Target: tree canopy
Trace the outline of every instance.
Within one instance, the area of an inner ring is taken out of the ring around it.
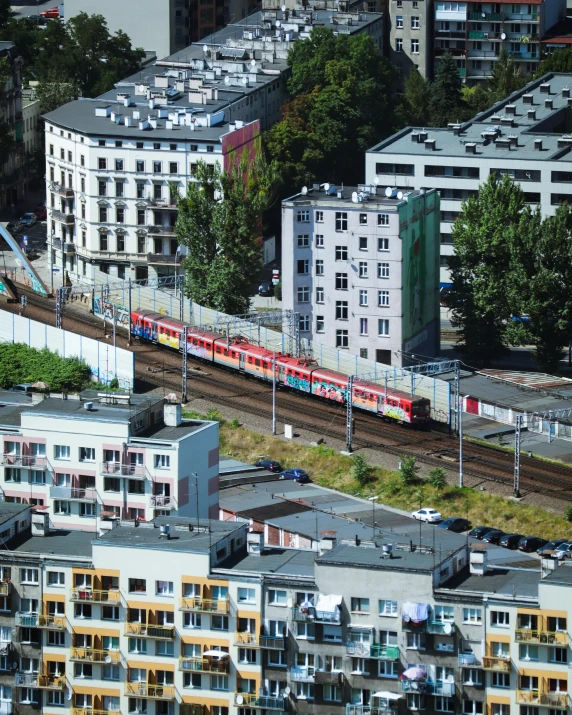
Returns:
[[[248,311],[253,288],[262,264],[262,215],[271,200],[276,178],[276,167],[268,164],[261,155],[252,160],[244,156],[228,172],[221,169],[219,164],[207,165],[202,161],[198,163],[195,182],[189,182],[185,196],[179,198],[176,230],[178,242],[189,249],[184,261],[186,280],[185,289],[188,296],[202,305],[231,314],[240,314]]]
[[[572,72],[572,47],[555,51],[545,56],[539,64],[535,76],[540,77],[549,72],[553,72],[568,73]]]
[[[46,348],[39,350],[20,343],[0,343],[0,388],[7,388],[20,383],[34,383],[40,381],[44,382],[53,390],[58,391],[64,389],[77,391],[89,386],[91,379],[91,371],[86,362],[75,357],[64,358]]]
[[[457,66],[453,57],[448,53],[441,58],[435,73],[435,79],[431,86],[429,102],[429,112],[432,125],[445,127],[450,122],[461,121],[464,117],[466,110],[462,98],[462,83]]]

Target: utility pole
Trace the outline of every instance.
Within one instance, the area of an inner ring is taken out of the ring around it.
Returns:
[[[114,350],[116,347],[116,307],[114,304],[112,307],[113,328],[113,342]]]
[[[514,471],[514,483],[513,498],[521,498],[520,489],[520,457],[522,416],[518,415],[516,418],[515,439],[515,448]]]
[[[460,362],[455,360],[454,375],[454,385],[455,385],[454,389],[455,395],[457,402],[457,406],[458,408],[458,403],[460,392]],[[456,409],[456,429],[458,433],[459,427],[459,413]]]
[[[182,403],[187,403],[187,384],[188,370],[187,351],[188,329],[186,325],[183,329],[183,345],[182,368],[182,394],[181,399]]]
[[[272,434],[276,436],[276,352],[274,349],[273,353],[272,368]]]
[[[352,452],[352,432],[353,422],[352,407],[353,385],[354,375],[348,376],[347,393],[347,408],[346,431],[346,452],[351,455]]]
[[[56,327],[61,329],[63,320],[63,309],[64,287],[56,289]]]
[[[128,280],[128,313],[129,311],[128,320],[128,345],[131,346],[132,344],[131,318],[132,310],[132,282],[130,277]]]
[[[463,465],[463,434],[462,413],[463,399],[461,394],[458,394],[458,421],[459,443],[459,487],[463,488],[464,484]]]

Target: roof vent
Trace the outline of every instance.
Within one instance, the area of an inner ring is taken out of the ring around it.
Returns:
[[[544,83],[539,86],[540,93],[543,94],[551,94],[551,87],[550,83]]]
[[[517,105],[511,104],[505,106],[505,114],[507,115],[516,116],[516,106]]]
[[[412,132],[411,135],[411,141],[414,143],[418,143],[419,141],[419,133],[417,132]]]
[[[84,403],[84,409],[88,411],[92,411],[94,403],[92,401],[88,401]]]
[[[498,138],[496,141],[496,145],[497,149],[510,149],[511,144],[510,139],[506,138]]]
[[[426,139],[424,142],[425,148],[426,150],[431,151],[435,151],[436,149],[436,140],[434,139]]]
[[[553,100],[551,99],[545,99],[545,107],[549,109],[553,109]]]
[[[484,576],[487,571],[488,558],[487,545],[485,544],[471,544],[470,561],[470,573],[476,575]]]
[[[428,137],[428,132],[423,130],[418,133],[418,141],[419,143],[423,143]]]
[[[534,120],[536,120],[536,110],[534,109],[529,109],[527,113],[528,118]]]
[[[523,104],[527,104],[532,105],[534,104],[534,96],[531,94],[526,94],[522,96]]]
[[[160,531],[159,538],[166,538],[168,541],[170,538],[170,525],[168,524],[161,524],[160,527]]]
[[[511,146],[518,147],[518,136],[516,135],[509,135],[508,138],[510,145]]]
[[[513,127],[514,121],[513,117],[509,116],[502,116],[500,120],[502,125]]]
[[[543,147],[543,140],[541,139],[535,139],[534,142],[534,150],[538,151],[542,151]]]
[[[469,154],[476,154],[476,149],[477,145],[473,142],[470,142],[465,144],[465,152]]]
[[[562,96],[566,98],[569,98],[570,96],[570,88],[568,87],[564,87],[562,90]]]
[[[391,559],[392,557],[393,544],[389,543],[385,543],[387,544],[382,544],[382,558],[387,559],[385,558]]]
[[[252,555],[259,556],[263,553],[264,549],[264,534],[261,532],[251,532],[247,534],[247,550],[248,554]]]

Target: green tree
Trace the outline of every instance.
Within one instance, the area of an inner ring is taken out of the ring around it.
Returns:
[[[489,108],[492,103],[490,95],[486,87],[483,83],[479,83],[472,87],[468,87],[467,85],[463,85],[462,92],[463,101],[467,108],[469,116],[471,117]]]
[[[506,353],[505,338],[517,302],[508,290],[507,274],[512,264],[514,248],[520,241],[519,230],[528,230],[529,213],[522,214],[524,207],[524,195],[519,184],[513,183],[507,175],[500,179],[492,173],[480,188],[477,196],[469,198],[463,205],[459,218],[453,225],[452,237],[455,252],[449,262],[453,287],[451,291],[452,324],[462,330],[462,348],[475,363],[485,364]]]
[[[402,99],[397,111],[398,124],[401,126],[409,126],[424,127],[429,125],[429,108],[430,86],[429,82],[425,80],[415,67],[409,73],[405,81]]]
[[[431,86],[429,109],[431,124],[437,127],[446,127],[448,123],[463,120],[466,114],[466,108],[462,100],[462,84],[456,63],[452,56],[448,52],[440,59],[435,75],[435,80]]]
[[[370,478],[371,468],[363,456],[359,455],[355,455],[353,458],[352,475],[361,487],[367,484]]]
[[[572,522],[572,506],[569,506],[565,511],[565,517],[566,521],[571,522]]]
[[[11,0],[0,0],[0,28],[6,25],[8,21],[13,14],[11,7]]]
[[[58,391],[64,389],[77,391],[89,386],[91,379],[91,372],[89,367],[84,361],[77,358],[64,358],[46,348],[40,350],[17,343],[0,343],[0,387],[7,388],[19,383],[34,383],[38,381],[45,382],[53,390]]]
[[[489,106],[506,98],[514,92],[522,88],[525,84],[525,80],[521,73],[520,67],[508,53],[503,45],[501,48],[498,58],[493,64],[491,72],[491,77],[488,83]]]
[[[415,457],[402,457],[400,462],[399,473],[403,486],[411,486],[417,479],[417,475],[418,469]]]
[[[441,467],[435,467],[429,470],[427,480],[435,489],[440,490],[444,489],[446,485],[446,474],[445,470]]]
[[[268,165],[261,155],[250,161],[244,155],[229,172],[223,171],[218,164],[208,165],[199,161],[195,182],[189,182],[186,196],[179,198],[176,231],[179,243],[188,247],[188,253],[184,260],[187,295],[200,304],[231,314],[245,313],[248,309],[253,286],[262,264],[261,217],[271,200],[276,178],[276,170],[273,164]]]
[[[63,105],[75,99],[79,96],[80,92],[78,84],[74,81],[62,81],[58,74],[52,71],[46,78],[40,80],[35,90],[36,98],[40,100],[41,111],[44,113],[50,112]]]
[[[558,50],[547,55],[543,59],[539,64],[535,77],[540,77],[547,73],[551,72],[568,73],[572,72],[572,48],[569,48]]]

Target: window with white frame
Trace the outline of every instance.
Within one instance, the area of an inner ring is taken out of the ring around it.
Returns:
[[[347,212],[335,212],[335,231],[348,231],[348,225]]]
[[[339,686],[327,685],[323,685],[323,700],[330,702],[342,702],[342,688]]]
[[[300,222],[305,223],[309,223],[310,219],[310,214],[309,210],[301,210],[297,212],[297,221]]]
[[[389,278],[389,263],[385,262],[381,262],[377,264],[378,268],[378,278],[382,279],[386,279]]]
[[[69,460],[71,455],[71,451],[70,446],[60,445],[54,445],[54,459],[63,460]]]
[[[389,320],[387,319],[378,319],[378,335],[381,336],[389,336],[390,332],[389,331]]]
[[[349,336],[347,330],[336,330],[336,347],[341,348],[349,348]]]
[[[368,335],[368,318],[360,318],[360,335]]]
[[[166,469],[170,468],[170,455],[162,454],[156,454],[154,457],[154,464],[155,468],[160,469]]]
[[[174,583],[171,581],[156,580],[156,594],[162,596],[173,596],[174,588],[173,590]]]
[[[310,700],[314,699],[314,683],[304,683],[296,682],[296,695],[297,699],[302,700]]]
[[[297,301],[303,303],[308,303],[310,299],[310,288],[306,286],[302,286],[297,288]]]
[[[254,604],[256,600],[255,591],[253,588],[239,587],[237,591],[237,599],[238,603],[250,603]]]
[[[299,330],[302,332],[306,332],[310,331],[311,327],[310,322],[310,316],[308,315],[301,315],[299,318]]]
[[[355,612],[370,613],[370,599],[362,597],[351,597],[351,611]]]
[[[315,212],[315,219],[316,223],[323,223],[324,219],[324,212],[319,210]]]
[[[534,661],[538,661],[539,657],[539,650],[537,645],[523,644],[519,644],[519,656],[521,660]]]
[[[267,653],[267,662],[269,666],[274,667],[287,667],[287,662],[286,655],[285,651],[279,651],[269,650]]]
[[[482,613],[481,609],[477,608],[463,608],[463,622],[465,623],[482,624]]]
[[[481,670],[477,668],[463,668],[463,684],[469,686],[474,686],[478,687],[482,686],[483,682],[483,674]]]
[[[389,214],[381,213],[378,216],[377,225],[380,226],[389,226]]]
[[[378,307],[389,307],[389,290],[379,290],[378,293]]]
[[[425,650],[426,646],[426,639],[424,633],[406,633],[406,648],[413,650]]]
[[[296,632],[295,633],[295,638],[300,639],[310,640],[314,640],[315,636],[315,626],[313,623],[301,622],[296,622],[295,625]]]
[[[425,695],[417,693],[407,693],[406,702],[407,709],[415,711],[425,710],[426,706]]]
[[[491,672],[491,686],[498,688],[510,688],[510,673],[495,672]]]
[[[317,287],[316,290],[316,302],[321,303],[325,302],[324,301],[324,288],[322,287]]]
[[[482,715],[484,703],[480,701],[468,699],[463,699],[462,706],[462,711],[463,715]]]
[[[384,678],[397,678],[399,675],[399,661],[378,661],[378,676]]]
[[[368,303],[368,291],[364,289],[359,291],[359,305],[363,307],[367,307]]]
[[[79,460],[83,462],[95,462],[95,448],[87,447],[79,447]]]
[[[323,248],[324,246],[324,236],[321,234],[316,234],[315,237],[315,244],[316,248]]]
[[[435,710],[438,712],[447,712],[449,713],[454,712],[454,699],[450,697],[436,696],[435,699]]]
[[[491,626],[502,628],[509,628],[510,624],[510,616],[509,612],[493,610],[490,613],[490,620]]]
[[[378,251],[389,251],[389,238],[385,237],[379,237],[378,240]]]
[[[434,607],[434,620],[439,622],[443,622],[450,623],[454,622],[454,606],[449,606],[436,604]]]
[[[358,273],[360,278],[367,278],[368,276],[368,265],[367,261],[360,261],[358,264]]]
[[[305,247],[309,247],[309,234],[300,234],[298,235],[297,236],[297,246],[300,248]]]
[[[20,582],[23,584],[32,584],[37,585],[39,582],[39,570],[35,568],[20,568]]]
[[[397,601],[389,600],[379,600],[379,615],[386,616],[397,617],[398,613],[397,606]]]

